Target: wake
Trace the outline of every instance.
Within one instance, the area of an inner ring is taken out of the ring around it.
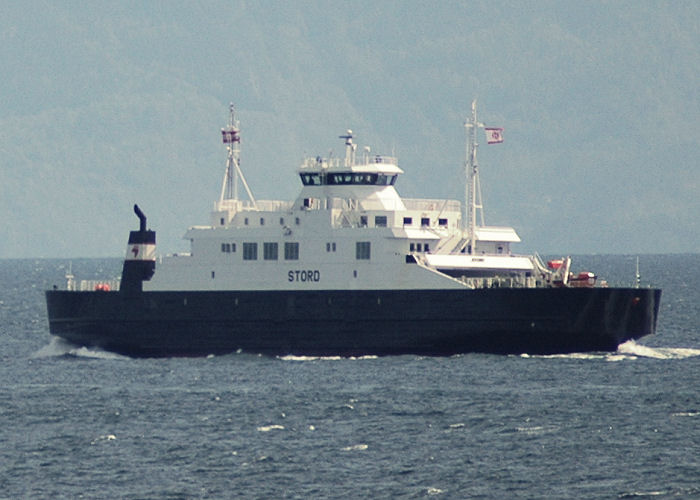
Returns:
[[[353,356],[349,357],[337,356],[313,356],[291,355],[286,355],[282,356],[277,356],[277,358],[283,361],[294,361],[298,362],[319,361],[329,361],[352,360],[359,360],[378,359],[378,356],[374,355]]]
[[[651,347],[638,344],[632,339],[618,346],[617,354],[630,355],[640,357],[659,359],[684,359],[692,357],[700,356],[700,349],[688,348],[660,347]]]
[[[52,336],[50,342],[31,355],[31,358],[72,357],[98,359],[129,359],[128,357],[94,347],[90,347],[78,346],[67,341],[59,337]]]
[[[608,353],[604,352],[589,352],[547,355],[534,355],[522,354],[521,357],[526,358],[550,358],[592,360],[620,361],[627,360],[633,360],[641,358],[656,359],[685,359],[700,356],[700,349],[690,348],[668,347],[651,347],[638,344],[632,339],[618,346],[617,351]]]

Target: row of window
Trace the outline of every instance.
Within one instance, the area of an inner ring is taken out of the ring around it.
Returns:
[[[375,216],[375,227],[387,227],[387,216]],[[413,217],[403,217],[403,226],[409,226],[413,225]],[[438,218],[438,226],[443,227],[448,227],[448,218]],[[360,216],[360,226],[364,227],[368,226],[368,216]],[[430,227],[430,219],[426,217],[420,220],[421,227]]]
[[[279,244],[276,242],[263,242],[263,260],[278,260],[279,252]],[[242,242],[243,260],[258,260],[258,242]],[[299,242],[284,242],[284,260],[299,260]],[[370,242],[356,242],[356,259],[361,260],[370,260],[371,248]],[[235,253],[237,248],[236,243],[221,243],[221,251],[224,253]],[[336,252],[336,242],[326,244],[326,252]]]
[[[448,227],[448,218],[438,218],[438,226],[443,227]],[[403,225],[408,226],[413,225],[413,217],[403,217]],[[430,227],[430,218],[421,218],[421,227]]]
[[[378,185],[382,186],[387,185],[394,185],[398,175],[392,175],[372,173],[349,173],[334,173],[330,174],[322,173],[304,173],[300,174],[302,182],[305,186],[314,185]]]
[[[263,245],[263,260],[278,260],[279,246],[278,242],[265,242]],[[298,260],[299,256],[299,242],[284,242],[284,256],[285,260]],[[258,256],[258,244],[255,242],[243,242],[243,260],[257,260]],[[221,252],[226,253],[234,253],[238,250],[236,243],[221,243]]]
[[[265,242],[263,245],[263,260],[278,260],[279,250],[278,252],[279,244],[276,242]],[[299,243],[295,242],[284,242],[284,260],[299,260]],[[258,244],[255,242],[243,242],[243,260],[258,260]]]
[[[259,226],[264,226],[266,221],[265,217],[260,217],[259,222]],[[250,226],[250,218],[245,216],[244,221],[244,225],[248,226],[249,224]],[[281,217],[279,220],[279,224],[283,226],[285,225],[285,219]],[[295,221],[295,225],[300,225],[300,218],[296,216]],[[220,220],[220,225],[225,225],[225,218],[221,217]]]
[[[264,226],[265,224],[265,217],[260,217],[259,222],[260,226]],[[250,221],[248,217],[244,218],[244,225],[249,225]],[[279,224],[283,226],[285,223],[285,219],[281,217],[279,220]],[[300,225],[300,218],[296,216],[295,221],[295,225]]]
[[[375,227],[387,227],[387,216],[375,216]],[[448,218],[438,218],[438,226],[443,227],[448,227]],[[413,225],[413,217],[403,217],[403,225],[408,226]],[[360,226],[364,227],[368,226],[368,217],[364,215],[360,217]],[[421,218],[421,227],[430,227],[430,218]],[[260,227],[265,225],[265,218],[261,217],[259,220]],[[249,225],[250,221],[247,216],[244,220],[244,225]],[[300,219],[296,216],[295,221],[296,226],[300,224]],[[285,219],[280,217],[280,225],[285,225]],[[221,225],[225,225],[225,219],[221,217],[220,221]]]
[[[428,243],[423,244],[419,243],[412,243],[414,242],[410,243],[410,252],[430,252],[430,247]]]

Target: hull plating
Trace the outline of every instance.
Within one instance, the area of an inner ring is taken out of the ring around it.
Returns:
[[[654,333],[661,291],[653,289],[602,288],[520,289],[282,292],[145,292],[139,293],[46,291],[50,332],[78,345],[93,346],[133,356],[194,356],[242,351],[275,355],[385,355],[402,354],[447,355],[470,352],[509,353],[554,353],[613,350],[622,342]]]

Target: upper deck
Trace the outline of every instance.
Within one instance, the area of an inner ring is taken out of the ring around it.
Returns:
[[[365,154],[358,163],[353,151],[349,152],[344,159],[336,158],[323,158],[319,156],[305,159],[299,169],[299,175],[304,186],[394,186],[398,176],[404,172],[397,166],[397,161],[395,157]]]
[[[393,174],[395,173],[404,173],[398,166],[398,162],[396,157],[381,155],[374,155],[364,154],[358,163],[356,156],[352,155],[343,159],[339,158],[323,158],[319,156],[305,158],[299,169],[300,173],[305,172],[342,171],[344,172],[381,173]]]

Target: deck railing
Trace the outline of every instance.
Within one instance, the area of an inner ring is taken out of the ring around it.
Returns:
[[[240,200],[226,199],[215,203],[215,211],[231,211],[235,212],[246,211],[251,211],[282,212],[291,210],[293,206],[293,201],[271,200],[258,200],[254,203],[249,200]]]
[[[66,289],[69,291],[119,291],[121,279],[89,280],[76,280],[70,277],[67,280]]]
[[[456,200],[434,199],[415,199],[403,198],[402,201],[407,210],[420,211],[458,212],[461,212],[461,203]]]
[[[346,158],[334,158],[308,157],[303,160],[301,167],[301,169],[307,169],[320,167],[326,169],[331,168],[348,167],[353,166]],[[355,158],[354,166],[380,164],[398,165],[398,159],[395,157],[383,155],[375,155],[363,154]]]

